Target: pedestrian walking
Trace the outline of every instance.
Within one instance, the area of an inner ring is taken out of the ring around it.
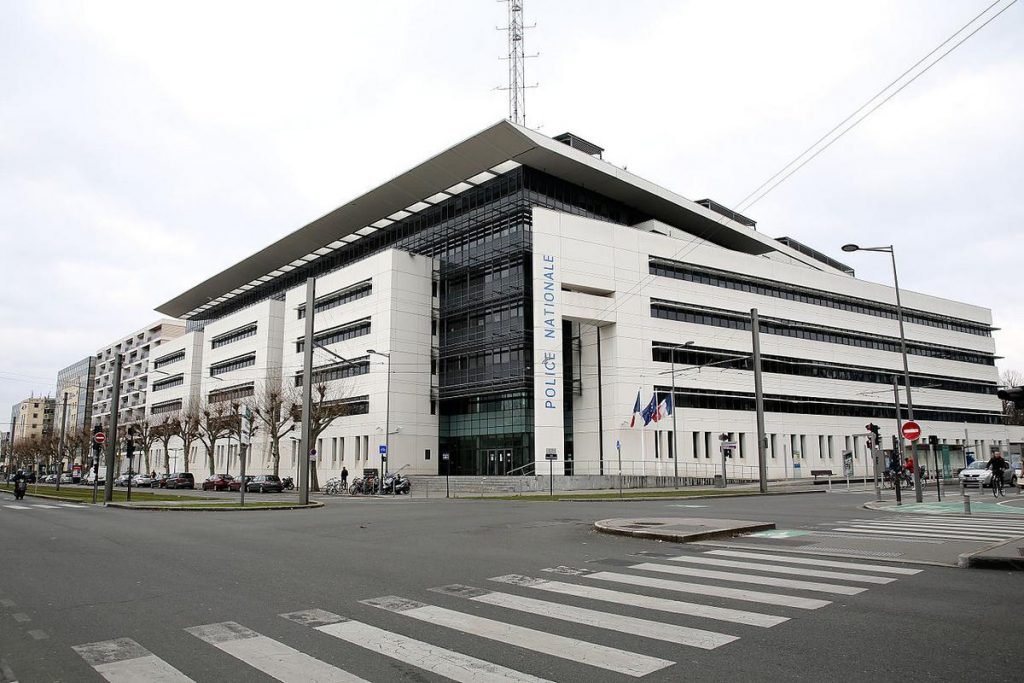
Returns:
[[[341,473],[341,477],[342,491],[347,491],[348,489],[347,478],[348,480],[348,473],[347,468],[343,467]]]

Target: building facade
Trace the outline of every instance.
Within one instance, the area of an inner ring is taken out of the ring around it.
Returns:
[[[68,433],[85,431],[92,425],[93,392],[96,364],[95,356],[89,356],[57,372],[56,383],[54,429],[59,434],[62,428]],[[64,395],[67,395],[66,412],[64,408]]]
[[[11,419],[12,423],[11,436],[11,442],[16,445],[22,441],[45,438],[53,435],[55,400],[51,397],[30,397],[16,403],[12,407]]]
[[[204,337],[203,331],[193,331],[163,342],[151,353],[149,374],[151,379],[146,396],[145,412],[152,429],[164,427],[168,422],[179,420],[183,413],[199,409]],[[185,455],[178,438],[165,441],[158,439],[153,441],[151,448],[151,469],[170,472],[179,470],[185,463]],[[198,456],[198,449],[190,447],[190,456],[194,461]]]
[[[856,279],[851,268],[791,239],[767,237],[753,221],[709,200],[693,202],[601,160],[599,148],[571,135],[553,139],[504,121],[328,214],[157,308],[205,334],[201,395],[208,402],[224,391],[239,400],[262,381],[280,382],[285,389],[297,389],[307,278],[316,278],[314,380],[353,408],[328,426],[315,445],[321,469],[380,467],[383,441],[391,442],[389,468],[415,473],[498,474],[518,473],[617,474],[659,475],[706,476],[716,470],[722,441],[735,445],[729,467],[740,477],[756,469],[758,448],[753,408],[751,308],[760,312],[769,471],[773,477],[807,476],[809,469],[841,470],[848,452],[860,474],[866,466],[865,423],[881,424],[887,445],[897,426],[892,382],[903,383],[893,288]],[[903,292],[915,418],[940,440],[952,468],[967,450],[985,451],[1009,443],[1000,416],[990,310],[912,292]],[[674,398],[675,413],[644,428],[628,427],[638,395],[642,406]],[[250,345],[275,310],[282,316],[280,354],[276,367],[269,340]],[[212,338],[235,334],[235,347],[212,351]],[[298,466],[297,440],[289,437],[290,461]],[[906,393],[898,387],[904,418]],[[240,335],[255,320],[251,336]]]
[[[150,356],[161,352],[161,345],[184,334],[184,323],[164,318],[107,345],[95,353],[95,378],[93,384],[93,396],[92,415],[93,423],[108,427],[115,395],[119,395],[120,401],[118,422],[123,425],[147,418],[146,407],[150,381]],[[115,391],[113,381],[116,358],[119,353],[122,357],[120,391]]]

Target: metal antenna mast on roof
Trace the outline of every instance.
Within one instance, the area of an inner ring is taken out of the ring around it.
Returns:
[[[526,29],[535,27],[535,24],[528,26],[524,25],[523,16],[523,10],[524,0],[497,0],[508,4],[508,22],[506,27],[495,27],[507,32],[508,46],[508,56],[499,59],[508,60],[508,86],[496,88],[502,90],[507,90],[509,94],[509,120],[520,125],[526,125],[525,106],[525,89],[538,87],[537,85],[527,86],[525,82],[525,59],[535,57],[539,54],[525,55],[524,50],[524,33]]]

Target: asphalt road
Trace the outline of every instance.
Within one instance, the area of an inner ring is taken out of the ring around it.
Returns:
[[[917,565],[919,573],[894,575],[868,568],[848,570],[787,562],[785,546],[763,551],[751,570],[689,563],[722,561],[711,546],[682,546],[597,534],[591,522],[608,517],[702,516],[774,521],[783,528],[808,528],[865,515],[857,495],[803,495],[713,500],[622,503],[331,498],[324,509],[241,513],[152,512],[63,506],[10,509],[12,496],[0,494],[0,681],[102,681],[101,676],[75,646],[128,637],[154,655],[111,664],[110,648],[105,649],[107,676],[128,672],[122,680],[145,681],[147,667],[171,667],[194,681],[310,681],[319,666],[321,680],[343,680],[339,668],[370,681],[489,680],[514,674],[554,681],[676,681],[690,676],[712,681],[781,680],[1020,680],[1019,628],[1024,574]],[[669,603],[686,601],[701,609],[722,608],[752,616],[743,619],[789,618],[770,626],[662,611]],[[550,592],[602,588],[635,604],[615,604],[587,595]],[[512,574],[545,580],[544,590],[488,580]],[[697,583],[688,593],[649,584],[654,580]],[[404,598],[381,606],[361,602],[385,596]],[[492,591],[433,591],[454,584]],[[856,575],[852,578],[819,578],[815,570]],[[314,609],[323,613],[287,619],[279,615]],[[778,604],[750,601],[768,592]],[[240,627],[195,629],[235,621]],[[665,566],[699,574],[666,574]],[[812,588],[789,580],[830,584]],[[1006,656],[990,657],[995,642]],[[738,599],[734,589],[756,592]],[[828,601],[811,610],[807,600]]]

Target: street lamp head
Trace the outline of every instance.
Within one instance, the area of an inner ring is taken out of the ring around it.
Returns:
[[[846,244],[841,247],[844,252],[854,252],[859,250],[861,248],[855,244]]]
[[[686,342],[685,343],[681,345],[685,347],[686,347],[695,345],[695,341],[691,340]]]

